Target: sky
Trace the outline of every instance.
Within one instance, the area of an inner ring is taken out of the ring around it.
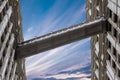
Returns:
[[[71,78],[75,78],[72,80],[90,80],[91,73],[90,75],[90,71],[89,73],[90,67],[91,58],[90,54],[91,50],[90,49],[90,38],[89,38],[79,41],[60,47],[56,48],[52,50],[41,53],[30,57],[26,58],[26,69],[27,79],[30,80],[50,80],[50,79],[51,78],[55,78],[51,80],[60,80],[60,79],[64,80],[68,80]],[[86,4],[85,0],[21,0],[20,2],[21,6],[22,20],[22,24],[23,30],[24,40],[28,40],[45,34],[61,29],[68,27],[72,25],[78,24],[86,21],[86,13],[85,8]],[[86,73],[85,71],[84,69],[86,69]]]

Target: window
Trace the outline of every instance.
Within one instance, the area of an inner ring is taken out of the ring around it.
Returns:
[[[96,0],[96,5],[98,6],[100,2],[99,0]]]
[[[107,75],[107,80],[111,80],[110,79]]]
[[[118,55],[118,61],[120,64],[120,55]]]
[[[111,44],[109,40],[108,42],[108,48],[112,49],[111,48]]]
[[[120,79],[120,69],[118,69],[118,76]]]
[[[119,43],[120,45],[120,33],[118,36]]]
[[[118,17],[115,13],[114,16],[113,20],[116,24],[117,23]]]
[[[110,31],[111,33],[112,28],[111,30],[112,27],[110,23],[108,21],[107,26],[107,31]]]
[[[99,39],[98,35],[96,38],[96,41],[100,40]]]
[[[0,6],[2,2],[1,0],[0,0]]]
[[[3,15],[7,14],[6,13],[6,7],[4,7],[3,11]]]
[[[7,41],[6,46],[7,49],[9,45],[9,41]]]
[[[2,44],[4,41],[4,32],[1,38],[1,39]]]
[[[4,31],[5,35],[6,35],[8,31],[8,27],[7,25]]]
[[[120,17],[118,20],[118,25],[120,29]]]
[[[111,57],[107,52],[108,56],[107,57],[110,62],[111,58]]]
[[[112,12],[109,8],[109,17],[112,18]]]
[[[3,56],[0,61],[0,69],[2,67],[3,61]]]
[[[2,17],[3,19],[2,15],[2,11],[0,14],[0,24],[2,21]]]
[[[6,53],[6,49],[4,49],[3,53],[3,57],[5,57]]]
[[[117,54],[116,50],[117,49],[113,48],[113,55],[116,56]]]
[[[8,10],[9,6],[9,2],[7,2],[6,6],[6,10]]]
[[[116,69],[116,65],[114,61],[112,61],[112,66],[115,70]]]
[[[99,16],[99,12],[100,11],[96,10],[96,16]]]
[[[117,30],[115,28],[113,32],[114,37],[118,38],[117,37]]]

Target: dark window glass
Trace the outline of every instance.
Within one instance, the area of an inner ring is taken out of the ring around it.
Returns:
[[[109,17],[112,18],[112,12],[109,8]]]
[[[120,77],[120,70],[118,70],[118,77]]]
[[[110,33],[112,29],[110,28],[112,28],[110,23],[108,21],[107,26],[107,31],[110,31]]]
[[[112,61],[112,66],[115,70],[116,69],[116,65],[114,61]]]
[[[118,55],[118,61],[120,64],[120,55]]]
[[[113,55],[116,56],[117,54],[116,50],[117,49],[113,48]]]
[[[117,23],[118,17],[115,13],[114,16],[114,22]]]
[[[113,36],[117,38],[117,30],[115,28],[113,34],[115,35]]]
[[[111,44],[109,40],[108,43],[108,48],[111,48]]]

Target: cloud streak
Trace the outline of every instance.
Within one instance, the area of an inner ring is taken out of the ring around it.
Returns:
[[[39,64],[40,65],[44,64],[44,62],[48,62],[55,61],[52,63],[55,63],[50,65],[52,66],[62,61],[65,61],[63,60],[67,58],[63,58],[68,55],[73,51],[71,50],[73,50],[78,47],[81,46],[82,46],[86,43],[89,42],[89,39],[84,39],[86,40],[83,40],[76,44],[77,43],[71,44],[69,44],[69,45],[54,49],[48,52],[47,53],[46,55],[41,58],[34,61],[35,62],[29,65],[27,65],[26,70],[27,68],[27,73],[30,73],[28,72],[32,70],[33,71],[37,71],[39,70],[35,68],[37,65],[37,68]],[[35,57],[31,58],[33,61],[34,58]],[[30,63],[29,60],[28,62]],[[39,55],[38,56],[39,58]]]
[[[87,53],[88,54],[90,53],[90,48],[83,49],[86,45],[90,45],[88,44],[90,40],[89,38],[87,39],[69,44],[68,45],[53,49],[54,50],[49,51],[33,56],[26,59],[26,72],[27,76],[32,77],[32,78],[36,77],[40,75],[39,73],[47,73],[47,71],[56,72],[54,71],[58,72],[58,70],[67,70],[75,68],[75,66],[73,67],[72,65],[76,65],[78,69],[83,65],[82,61],[78,61],[76,60],[77,59],[78,59],[80,60],[84,59],[85,60],[85,64],[89,62],[90,61],[87,61],[88,58],[86,59],[82,58],[80,59],[79,58],[80,56],[85,57]],[[84,21],[85,19],[85,4],[81,4],[79,0],[76,3],[76,0],[72,3],[71,4],[69,0],[64,0],[64,3],[63,0],[55,0],[54,4],[43,14],[40,15],[43,15],[38,17],[42,17],[36,22],[36,24],[34,19],[31,19],[31,24],[30,22],[29,28],[28,26],[24,35],[25,40],[31,39],[32,38],[38,36],[61,29],[72,25],[77,24]],[[53,69],[58,65],[62,65],[60,64],[64,64],[61,69],[59,66],[59,69]],[[66,77],[72,77],[77,75],[75,74],[69,75],[65,74]],[[81,74],[78,76],[83,76],[88,74]],[[56,75],[54,76],[55,78],[57,77],[62,75]],[[77,63],[78,62],[80,62],[80,64],[78,66]],[[33,18],[35,14],[32,14],[32,16]],[[32,2],[31,4],[35,2],[32,0]],[[42,13],[42,10],[39,12]],[[73,58],[77,58],[75,60]],[[88,79],[83,78],[86,80]],[[65,6],[68,5],[67,7]],[[69,65],[64,65],[67,64]],[[79,57],[77,57],[78,55]],[[66,61],[68,62],[65,62]],[[69,62],[70,61],[72,62]],[[81,63],[81,66],[80,65]],[[67,67],[64,67],[65,66]]]
[[[56,1],[52,7],[46,12],[44,16],[46,16],[38,23],[37,24],[37,25],[33,23],[32,25],[31,23],[31,27],[27,29],[27,31],[30,31],[31,29],[31,32],[27,33],[26,32],[24,36],[25,40],[27,40],[33,38],[33,37],[42,35],[47,33],[50,32],[63,28],[67,26],[73,25],[77,23],[75,22],[79,22],[77,21],[81,22],[83,20],[83,16],[85,13],[85,4],[81,5],[81,8],[79,5],[81,4],[77,3],[71,4],[71,5],[68,9],[62,10],[65,6],[67,3],[68,5],[69,0],[65,0],[64,4],[62,1],[58,0],[56,0]],[[32,27],[34,27],[34,29],[38,30],[36,31],[32,30],[34,31],[32,31],[31,28]]]
[[[85,78],[81,78],[85,80],[85,79],[89,79],[85,77],[90,76],[90,74],[85,74],[77,73],[75,74],[60,74],[52,76],[48,76],[47,78],[51,78],[52,77],[58,79],[58,80],[61,79],[74,78],[78,78],[83,77]]]

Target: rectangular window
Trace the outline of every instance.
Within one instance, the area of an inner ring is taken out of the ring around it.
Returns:
[[[10,9],[9,8],[9,2],[7,2],[6,6],[6,10]]]
[[[107,75],[107,78],[106,76],[107,80],[111,80],[110,79]]]
[[[1,39],[2,44],[4,41],[4,32],[1,38]]]
[[[6,7],[4,7],[3,12],[4,17],[6,13]]]
[[[113,54],[116,58],[117,54],[116,49],[113,47]]]
[[[109,61],[111,60],[111,56],[107,53],[108,54],[107,57]]]
[[[112,29],[114,30],[113,33],[114,37],[117,38],[117,30],[116,29]]]
[[[1,0],[0,0],[0,6],[2,2]]]
[[[0,69],[2,67],[3,61],[3,56],[0,61]]]
[[[120,29],[120,17],[118,20],[118,25]]]
[[[99,0],[96,0],[96,4],[97,6],[101,3],[100,2]]]
[[[96,10],[96,16],[99,16],[99,12],[100,11]]]
[[[116,69],[116,65],[114,61],[112,61],[112,66],[115,70]]]
[[[118,55],[118,61],[120,64],[120,55]]]
[[[116,24],[118,20],[118,17],[115,13],[114,16],[113,20]]]
[[[118,76],[120,79],[120,69],[118,69]]]
[[[2,46],[1,38],[0,41],[0,51]]]
[[[96,41],[100,40],[99,39],[98,35],[96,38]]]
[[[118,36],[119,43],[120,45],[120,33]]]
[[[8,27],[7,25],[4,31],[5,35],[6,35],[8,31]]]
[[[107,31],[111,32],[112,28],[112,26],[108,21],[107,26]]]
[[[3,57],[5,57],[6,53],[6,47],[3,52]]]
[[[3,18],[2,15],[2,11],[0,14],[0,22],[1,24]]]
[[[111,44],[109,40],[108,43],[108,48],[111,49]]]
[[[109,17],[112,18],[112,12],[109,8]]]

